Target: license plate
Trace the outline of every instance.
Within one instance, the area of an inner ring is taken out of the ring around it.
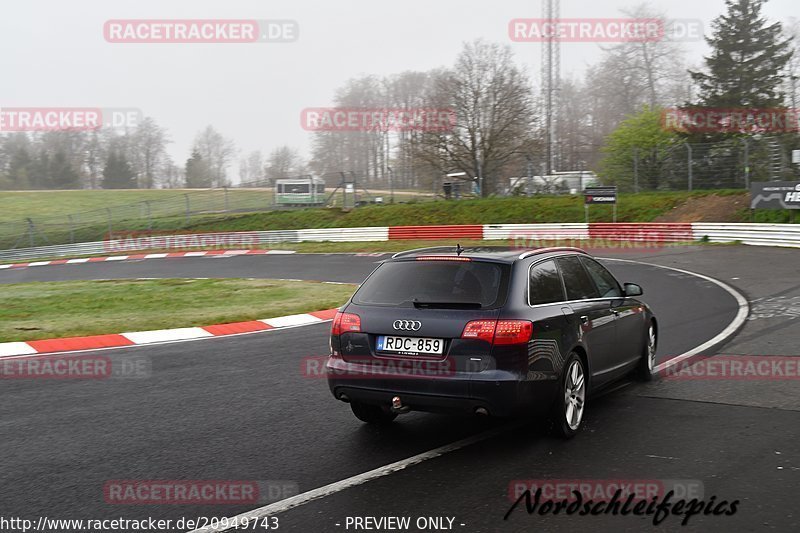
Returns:
[[[378,336],[377,341],[376,350],[382,352],[392,352],[404,354],[433,354],[442,355],[444,346],[444,340],[440,339],[391,336]]]

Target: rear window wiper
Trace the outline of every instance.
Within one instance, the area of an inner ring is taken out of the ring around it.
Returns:
[[[415,308],[429,308],[452,309],[480,309],[484,306],[479,302],[429,302],[414,300],[413,304]]]

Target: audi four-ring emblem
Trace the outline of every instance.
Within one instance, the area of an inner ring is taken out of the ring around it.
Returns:
[[[393,322],[393,327],[395,330],[410,331],[418,331],[422,325],[420,321],[408,320],[397,320]]]

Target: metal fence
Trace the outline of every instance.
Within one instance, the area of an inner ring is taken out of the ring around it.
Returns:
[[[682,143],[646,148],[633,148],[628,156],[619,160],[605,172],[607,180],[628,191],[722,189],[748,189],[751,182],[758,181],[791,180],[800,179],[800,169],[791,162],[792,147],[797,148],[795,136],[791,138],[768,136],[751,136],[730,139],[714,143]]]
[[[229,214],[264,211],[274,209],[272,189],[245,189],[222,188],[215,189],[189,190],[153,200],[147,200],[121,205],[111,205],[107,207],[57,216],[33,217],[11,222],[0,222],[0,250],[101,240],[106,234],[121,231],[165,229],[163,230],[180,230],[204,219]]]

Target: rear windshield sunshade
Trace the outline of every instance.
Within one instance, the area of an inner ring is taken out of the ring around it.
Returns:
[[[506,299],[510,269],[510,265],[476,261],[467,262],[445,261],[396,261],[382,264],[364,283],[353,297],[353,302],[362,305],[406,306],[413,307],[416,302],[437,304],[430,307],[456,307],[460,304],[473,308],[478,304],[483,308],[493,308],[501,306]]]

